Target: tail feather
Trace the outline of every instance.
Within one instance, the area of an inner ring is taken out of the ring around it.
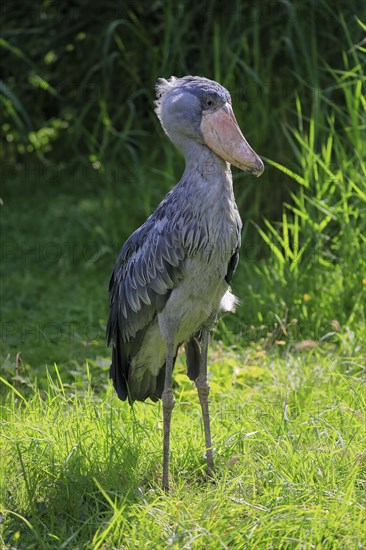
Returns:
[[[117,341],[113,344],[112,359],[112,363],[110,367],[109,375],[110,379],[112,379],[115,390],[119,398],[123,401],[127,400],[128,394],[128,389],[127,382],[129,370],[129,366],[128,362],[124,356],[121,349],[121,344],[118,338]]]
[[[161,397],[164,389],[166,366],[165,361],[155,376],[147,367],[144,371],[142,378],[138,380],[132,378],[131,366],[129,358],[123,351],[121,347],[121,342],[119,338],[113,345],[112,358],[112,363],[110,367],[109,376],[112,379],[115,390],[119,398],[123,401],[128,400],[130,405],[135,401],[144,401],[149,398],[154,402],[158,401]],[[176,360],[177,352],[173,362],[173,368]]]
[[[185,343],[185,347],[187,370],[187,374],[190,380],[194,381],[198,378],[201,355],[200,346],[197,339],[193,337]]]

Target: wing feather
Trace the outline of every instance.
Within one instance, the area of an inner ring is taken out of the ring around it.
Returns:
[[[110,312],[107,329],[107,343],[113,342],[112,366],[109,372],[119,396],[123,400],[128,397],[128,378],[131,358],[138,352],[146,331],[156,316],[164,307],[172,289],[177,285],[182,276],[186,254],[179,233],[179,225],[177,221],[177,208],[171,207],[174,197],[170,192],[154,214],[136,231],[131,235],[122,248],[114,268],[109,285],[110,301]]]

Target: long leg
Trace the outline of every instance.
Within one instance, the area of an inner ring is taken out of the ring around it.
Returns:
[[[174,363],[174,349],[173,345],[167,345],[166,370],[164,389],[162,394],[163,410],[164,437],[163,448],[163,489],[168,492],[170,488],[169,477],[170,442],[170,430],[172,410],[173,410],[175,403],[172,390],[172,375]]]
[[[195,382],[197,388],[202,411],[205,434],[207,469],[208,476],[214,472],[214,467],[212,443],[210,424],[209,405],[209,400],[208,400],[210,389],[207,376],[207,360],[209,336],[210,331],[214,318],[211,318],[209,322],[202,327],[201,336],[201,354],[198,377]]]

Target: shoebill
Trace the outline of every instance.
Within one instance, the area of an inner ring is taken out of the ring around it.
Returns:
[[[156,113],[167,136],[184,155],[185,169],[179,182],[166,196],[151,216],[125,242],[114,267],[110,282],[110,312],[107,330],[107,341],[113,345],[110,375],[119,398],[130,402],[162,399],[164,428],[163,455],[163,488],[169,491],[169,462],[171,417],[175,403],[172,387],[173,369],[179,347],[184,344],[188,376],[196,385],[203,415],[207,468],[209,475],[214,469],[208,398],[207,359],[209,333],[219,311],[233,311],[237,300],[231,292],[230,283],[238,263],[242,224],[235,201],[230,165],[260,177],[264,169],[263,162],[247,142],[236,121],[229,92],[217,82],[198,76],[186,76],[181,78],[160,79],[157,84]]]

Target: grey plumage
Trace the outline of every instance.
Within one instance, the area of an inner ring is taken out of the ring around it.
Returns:
[[[169,489],[169,446],[171,413],[174,406],[172,387],[172,373],[179,346],[184,343],[187,362],[187,374],[197,387],[204,419],[207,463],[209,472],[213,472],[213,461],[208,408],[207,355],[209,331],[220,308],[227,311],[235,309],[236,301],[229,288],[239,257],[241,222],[234,198],[230,164],[260,176],[263,170],[263,163],[246,141],[237,124],[232,108],[229,92],[219,84],[205,78],[188,76],[182,78],[160,79],[157,86],[156,112],[165,131],[172,141],[185,155],[186,167],[182,178],[143,225],[133,233],[123,246],[114,268],[110,282],[110,314],[107,329],[107,341],[113,343],[112,360],[110,374],[119,397],[130,402],[150,398],[154,401],[162,397],[164,417],[164,459],[163,486]]]
[[[225,223],[215,224],[215,230],[211,227],[214,204],[210,204],[206,189],[190,189],[197,186],[197,181],[191,182],[184,177],[165,198],[154,213],[125,243],[117,260],[110,282],[110,314],[106,340],[120,343],[115,350],[110,374],[120,398],[124,400],[128,395],[127,387],[130,374],[131,358],[138,353],[147,330],[153,322],[157,323],[157,315],[163,310],[173,288],[177,287],[184,276],[188,258],[196,258],[202,270],[208,269],[218,261],[213,262],[214,254],[222,263],[222,275],[218,274],[218,279],[222,279],[223,294],[228,288],[228,284],[224,284],[226,275],[230,274],[230,280],[236,266],[231,266],[231,258],[238,255],[240,240],[241,221],[232,196],[227,196],[220,207],[225,205],[228,213]],[[149,378],[150,384],[137,393],[130,391],[130,401],[161,397],[162,387],[156,388],[158,375],[152,376],[146,372],[145,376]],[[225,225],[230,226],[230,234],[225,229]],[[193,332],[192,336],[201,327],[197,326]],[[235,218],[231,221],[229,214]]]

